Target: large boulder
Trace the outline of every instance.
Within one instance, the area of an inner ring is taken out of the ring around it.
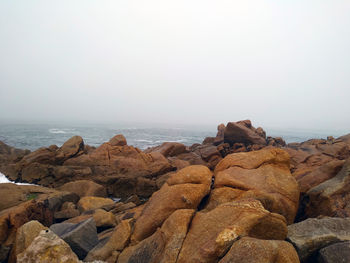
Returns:
[[[234,242],[241,237],[247,236],[264,239],[271,239],[284,240],[287,235],[287,228],[285,218],[280,215],[268,212],[264,208],[259,201],[251,199],[233,202],[219,205],[214,209],[207,212],[198,212],[194,217],[191,223],[191,226],[183,244],[177,263],[198,262],[207,263],[216,262],[222,258]]]
[[[140,216],[137,220],[132,238],[135,241],[140,241],[152,235],[173,212],[179,209],[196,209],[202,200],[209,192],[212,178],[212,174],[208,168],[204,166],[188,166],[170,177],[160,190],[154,193],[147,203]]]
[[[70,182],[65,184],[58,188],[59,190],[71,192],[75,193],[80,197],[89,196],[106,197],[107,195],[106,188],[90,180],[78,180],[76,181]]]
[[[121,134],[119,134],[115,136],[109,140],[109,142],[111,145],[112,146],[123,146],[127,145],[127,141],[125,137]]]
[[[56,155],[56,162],[60,162],[59,163],[63,162],[68,159],[75,156],[76,155],[80,152],[84,150],[84,142],[81,136],[74,136],[68,140],[57,150]]]
[[[243,262],[256,263],[299,263],[298,255],[295,250],[293,246],[289,243],[285,241],[279,240],[264,240],[247,237],[244,237],[233,243],[230,249],[227,253],[218,263],[239,263]]]
[[[94,220],[91,218],[89,219],[77,224],[67,223],[63,223],[55,224],[51,225],[50,229],[61,238],[70,245],[72,249],[80,259],[84,259],[90,250],[96,246],[98,242],[97,232],[96,227]]]
[[[244,121],[234,122],[229,122],[226,126],[224,132],[224,142],[226,142],[233,146],[234,143],[255,144],[262,145],[266,145],[266,136],[263,131],[261,133],[261,128],[258,130],[254,128],[249,120]]]
[[[42,230],[44,230],[48,229],[48,228],[44,226],[39,222],[37,220],[33,220],[26,223],[20,227],[17,231],[16,235],[16,239],[13,251],[14,251],[15,256],[23,252],[28,248],[35,238],[39,235]]]
[[[327,218],[317,219],[311,218],[306,220],[299,223],[293,224],[288,226],[288,240],[293,244],[297,251],[302,262],[308,262],[309,259],[316,256],[316,252],[320,249],[330,245],[337,242],[350,241],[350,218]]]
[[[66,243],[51,231],[49,230],[42,230],[39,235],[33,241],[29,247],[22,253],[17,256],[17,262],[20,263],[78,263],[80,262],[77,256],[73,252],[67,243]]]
[[[316,217],[320,215],[342,217],[350,217],[350,208],[348,204],[350,197],[350,158],[347,159],[342,168],[336,176],[312,188],[306,193],[309,199],[306,209],[306,215],[310,217]]]
[[[179,209],[170,215],[159,229],[151,236],[145,239],[136,245],[127,248],[121,253],[118,259],[118,263],[130,263],[134,262],[153,263],[176,263],[181,248],[195,210],[187,209]]]
[[[235,153],[227,156],[215,167],[215,181],[214,183],[215,191],[212,191],[208,208],[211,208],[220,203],[248,198],[253,198],[261,201],[265,208],[271,212],[278,213],[284,216],[289,224],[293,222],[298,208],[299,196],[299,190],[298,185],[295,179],[291,174],[289,168],[289,154],[283,150],[276,148],[270,148],[257,151],[242,153]],[[216,190],[216,189],[225,188],[222,190]],[[220,197],[221,192],[224,196]]]

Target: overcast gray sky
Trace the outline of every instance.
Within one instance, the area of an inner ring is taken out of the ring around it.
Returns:
[[[230,0],[159,0],[91,1],[87,0],[33,1],[1,0],[0,5],[0,119],[17,120],[56,120],[114,122],[120,121],[173,123],[212,124],[249,118],[255,124],[264,126],[324,129],[350,129],[350,0],[295,0],[291,1],[257,0],[238,1]]]

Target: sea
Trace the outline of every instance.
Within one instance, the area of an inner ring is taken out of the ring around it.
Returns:
[[[189,146],[196,143],[202,143],[205,137],[216,135],[217,129],[217,125],[209,126],[159,126],[138,125],[94,124],[79,125],[69,124],[30,124],[4,123],[0,122],[0,140],[11,146],[22,149],[28,149],[32,151],[42,147],[47,147],[53,144],[60,146],[67,140],[75,135],[80,135],[86,144],[97,147],[117,134],[122,134],[126,137],[128,144],[136,147],[142,150],[162,144],[164,142],[178,142]],[[275,128],[271,129],[264,127],[267,136],[282,137],[287,143],[294,142],[301,142],[313,138],[326,138],[330,135],[336,138],[347,133],[343,131],[329,131],[309,130],[287,129],[283,128],[279,129]]]

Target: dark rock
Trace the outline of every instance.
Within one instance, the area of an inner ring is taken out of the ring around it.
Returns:
[[[256,131],[251,125],[252,124],[249,125],[248,121],[242,121],[240,122],[229,122],[226,127],[225,129],[224,136],[224,141],[232,145],[235,143],[253,144],[266,145],[266,141],[265,137],[262,137],[262,134]]]
[[[98,243],[98,239],[96,227],[94,220],[91,218],[78,224],[66,223],[55,224],[50,227],[51,230],[69,244],[72,249],[77,255],[80,259],[84,259],[90,250],[94,248]]]
[[[302,262],[306,262],[309,258],[314,256],[314,255],[318,250],[331,244],[343,241],[350,241],[350,218],[330,218],[326,218],[320,219],[311,218],[313,219],[308,219],[299,223],[293,224],[288,226],[288,235],[287,239],[293,244],[297,251]]]
[[[342,263],[350,262],[350,242],[343,242],[339,243],[336,243],[326,247],[320,250],[319,253],[318,259],[318,263]]]

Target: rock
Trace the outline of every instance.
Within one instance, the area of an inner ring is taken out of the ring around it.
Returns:
[[[154,193],[147,203],[141,215],[137,220],[132,238],[133,241],[140,241],[152,235],[173,212],[178,209],[193,209],[197,208],[202,199],[209,193],[212,175],[208,168],[203,166],[190,166],[181,170],[168,179],[167,183],[164,184],[160,190]]]
[[[180,143],[174,142],[164,142],[159,146],[148,149],[144,152],[149,153],[154,152],[158,152],[165,156],[166,157],[170,157],[178,155],[183,153],[187,153],[188,151],[185,145]]]
[[[17,231],[15,245],[15,255],[17,255],[23,252],[28,248],[35,238],[39,235],[42,230],[44,230],[48,229],[48,228],[44,226],[39,222],[37,220],[33,220],[26,223],[20,227]]]
[[[163,224],[161,228],[156,231],[153,235],[145,239],[136,245],[125,249],[120,255],[118,259],[118,263],[144,262],[145,263],[175,263],[181,248],[184,239],[188,230],[189,225],[194,214],[194,210],[188,209],[180,209],[171,214]]]
[[[29,247],[22,253],[17,256],[17,263],[79,263],[77,256],[73,252],[67,243],[66,243],[55,234],[49,230],[42,230],[39,235],[33,241]]]
[[[61,163],[70,158],[73,157],[79,153],[79,152],[84,150],[84,142],[81,136],[73,136],[68,140],[57,150],[56,155],[56,162],[57,162]]]
[[[264,206],[269,211],[283,215],[289,224],[293,223],[298,208],[299,198],[299,188],[295,179],[291,174],[289,168],[289,158],[288,153],[283,150],[276,148],[271,148],[245,153],[237,153],[226,156],[215,168],[215,180],[214,185],[215,189],[223,187],[230,187],[236,189],[230,192],[226,189],[223,193],[229,194],[230,198],[222,198],[223,201],[228,201],[249,198],[253,198],[259,200]],[[221,199],[216,196],[210,199],[218,203]],[[209,207],[214,207],[209,202]],[[240,194],[237,190],[241,190]]]
[[[316,217],[320,215],[328,216],[343,217],[350,217],[350,207],[348,204],[350,200],[350,158],[347,159],[339,173],[334,177],[310,189],[307,193],[308,199],[309,197],[309,202],[306,208],[306,215],[309,217]]]
[[[336,243],[331,245],[324,248],[319,251],[318,260],[319,263],[335,263],[346,262],[350,262],[350,242],[342,242],[340,243]]]
[[[1,141],[0,142],[0,167],[3,162],[5,164],[12,163],[16,162],[20,160],[26,155],[30,153],[30,151],[28,150],[24,150],[15,148],[8,145]]]
[[[125,211],[126,210],[132,209],[133,208],[137,206],[132,202],[125,203],[119,202],[120,203],[116,203],[115,208],[113,208],[110,212],[114,214]]]
[[[256,131],[251,125],[250,121],[246,120],[248,121],[234,122],[229,122],[226,126],[224,133],[224,142],[226,142],[233,146],[234,143],[255,144],[266,145],[266,141],[265,137],[261,136],[264,134],[260,131]]]
[[[67,223],[53,224],[50,228],[51,230],[66,242],[67,242],[72,249],[80,259],[84,259],[89,251],[97,245],[98,241],[96,226],[94,220],[90,218],[87,220],[77,224]]]
[[[219,126],[218,124],[217,130],[217,134],[214,140],[213,144],[215,145],[219,145],[223,143],[224,141],[224,134],[226,126],[224,124],[220,124]]]
[[[60,211],[55,212],[54,215],[55,221],[58,222],[64,221],[64,220],[76,217],[80,215],[80,211],[76,209],[72,208],[68,208]]]
[[[113,200],[108,198],[97,197],[91,196],[85,196],[80,199],[77,205],[79,210],[82,212],[93,210],[104,207],[105,206],[113,205],[115,204]]]
[[[114,251],[121,251],[125,248],[129,241],[131,233],[132,233],[133,219],[129,219],[127,220],[123,220],[114,230],[111,236],[104,242],[100,243],[90,251],[84,261],[102,260],[106,260],[111,257]]]
[[[116,219],[113,213],[105,211],[106,210],[100,209],[96,209],[93,215],[96,225],[96,227],[101,228],[108,228],[116,226]]]
[[[334,177],[341,169],[345,161],[341,160],[334,160],[322,165],[311,172],[300,178],[296,178],[300,187],[300,189],[301,193],[305,193],[312,188]]]
[[[297,251],[302,262],[306,262],[311,257],[320,249],[334,243],[339,242],[346,241],[350,241],[350,218],[326,218],[319,219],[311,218],[306,220],[299,223],[293,224],[288,226],[288,240],[293,244]]]
[[[161,174],[170,170],[171,168],[169,161],[161,154],[156,152],[148,153],[144,153],[140,150],[131,146],[113,146],[109,143],[104,143],[95,150],[88,154],[81,155],[77,157],[67,160],[63,165],[78,166],[87,166],[92,168],[96,172],[106,174],[111,173],[132,175],[132,177],[154,175]]]
[[[19,205],[2,211],[0,213],[0,244],[11,245],[15,242],[15,240],[17,229],[27,222],[33,220],[37,220],[44,225],[48,225],[52,224],[53,218],[53,212],[45,205],[43,201],[30,200]]]
[[[56,192],[55,190],[42,187],[38,186],[24,185],[18,185],[10,183],[2,183],[4,184],[0,184],[0,196],[6,196],[6,198],[0,198],[0,211],[20,204],[29,200],[38,198],[40,195],[45,194],[47,195]]]
[[[241,237],[247,236],[264,239],[274,239],[281,240],[285,239],[287,232],[286,222],[283,216],[277,214],[271,213],[264,209],[260,202],[256,200],[250,199],[251,200],[238,201],[219,205],[214,209],[208,212],[197,212],[192,221],[191,226],[184,242],[177,263],[198,262],[217,262],[220,258],[224,256],[226,252],[237,239]]]
[[[295,250],[293,246],[289,243],[284,241],[278,240],[264,240],[247,237],[244,237],[234,242],[230,249],[227,253],[218,263],[239,263],[243,262],[256,263],[299,263],[298,255]]]
[[[111,146],[123,146],[127,145],[127,141],[125,137],[121,134],[117,135],[110,139],[109,142]]]
[[[65,184],[58,188],[59,189],[63,191],[66,191],[75,193],[80,197],[88,196],[107,197],[107,193],[105,187],[102,186],[92,181],[88,180],[79,180],[71,182]]]

